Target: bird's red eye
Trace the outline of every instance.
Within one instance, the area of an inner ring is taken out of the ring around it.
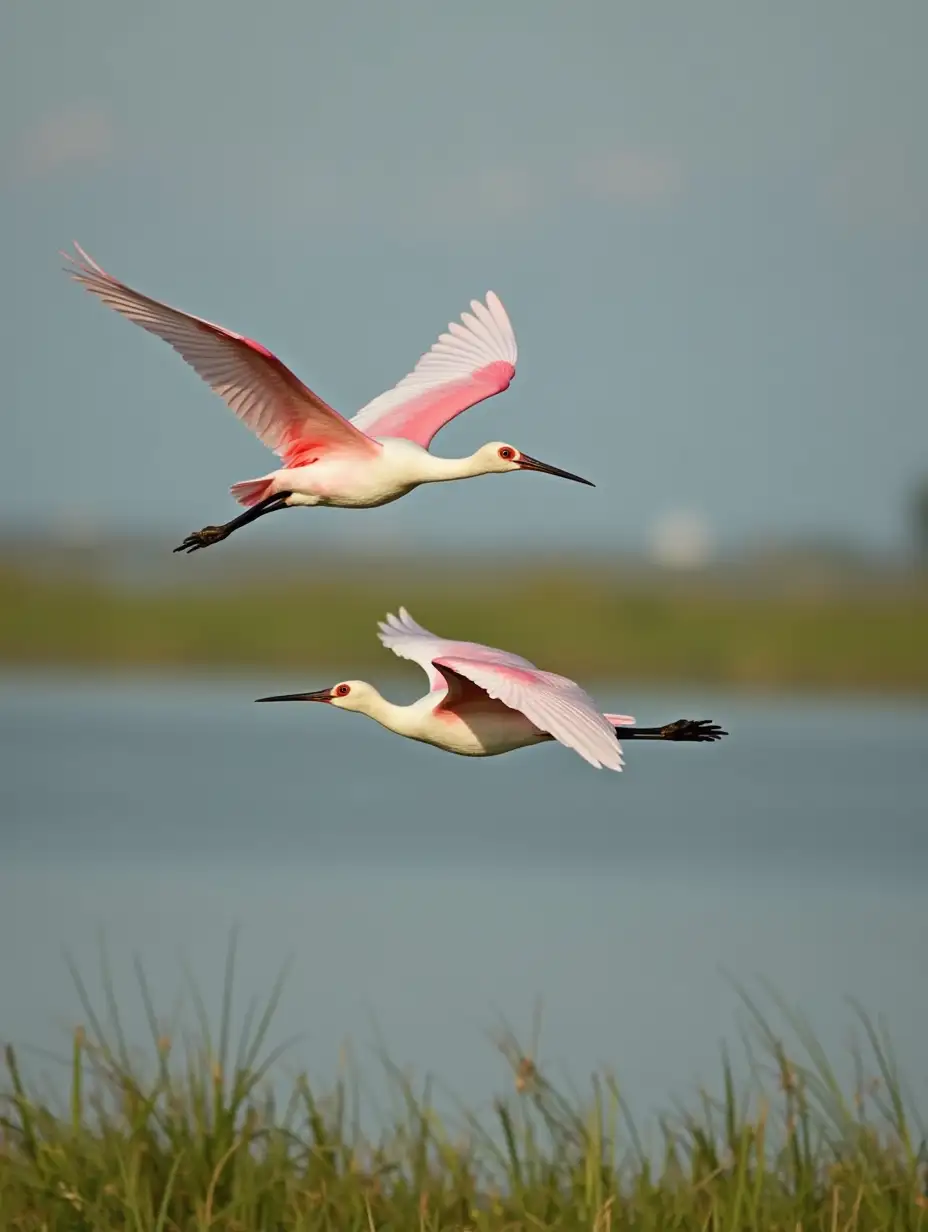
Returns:
[[[497,455],[503,460],[513,460],[515,456],[515,449],[505,446],[500,448]]]
[[[347,696],[350,692],[350,686],[346,684],[341,684],[335,688],[334,692],[336,696],[342,697]]]

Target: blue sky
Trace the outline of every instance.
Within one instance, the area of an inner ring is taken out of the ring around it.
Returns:
[[[422,490],[382,511],[298,511],[263,521],[251,536],[310,535],[330,543],[511,541],[635,545],[670,511],[692,510],[723,543],[764,535],[849,535],[876,547],[902,544],[905,488],[928,469],[926,330],[928,323],[928,79],[924,71],[928,8],[923,0],[824,0],[552,3],[542,0],[272,2],[84,0],[77,6],[11,0],[0,13],[0,217],[9,253],[0,291],[7,438],[0,462],[0,519],[118,522],[180,536],[234,512],[227,485],[273,468],[274,460],[169,348],[101,307],[62,275],[57,251],[76,237],[105,268],[159,298],[257,337],[345,414],[394,383],[473,297],[495,288],[510,312],[521,349],[518,374],[508,393],[466,413],[435,439],[435,451],[456,456],[497,438],[595,480],[596,491],[538,476],[494,477]]]

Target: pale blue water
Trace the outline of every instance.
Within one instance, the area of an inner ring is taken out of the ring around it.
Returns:
[[[502,1015],[528,1040],[536,998],[542,998],[541,1061],[580,1080],[598,1063],[614,1064],[639,1109],[656,1109],[718,1073],[719,1041],[737,1037],[737,999],[722,971],[750,983],[763,975],[809,1016],[827,1046],[843,1047],[853,1019],[843,999],[850,993],[886,1018],[910,1084],[928,1094],[924,1039],[928,1015],[928,706],[747,700],[701,693],[594,690],[605,708],[631,711],[644,724],[685,716],[714,718],[733,733],[718,746],[629,745],[623,776],[594,771],[566,749],[543,747],[480,763],[393,738],[362,718],[310,706],[254,707],[253,697],[302,684],[293,677],[210,681],[63,679],[24,674],[0,678],[0,1037],[65,1052],[65,1029],[82,1018],[62,955],[66,946],[96,992],[99,937],[106,939],[129,1034],[145,1039],[130,963],[138,952],[162,1009],[170,1011],[185,960],[216,1007],[230,928],[240,923],[239,1004],[265,992],[285,957],[293,963],[274,1038],[303,1033],[291,1057],[324,1081],[335,1072],[339,1044],[349,1035],[366,1069],[377,1029],[395,1060],[436,1074],[474,1105],[506,1082],[506,1068],[487,1037]]]

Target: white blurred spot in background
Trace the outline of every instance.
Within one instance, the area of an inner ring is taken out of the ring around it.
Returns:
[[[692,511],[679,510],[667,512],[654,523],[649,533],[649,548],[652,558],[661,565],[676,568],[695,568],[706,565],[712,556],[712,537],[706,518]]]

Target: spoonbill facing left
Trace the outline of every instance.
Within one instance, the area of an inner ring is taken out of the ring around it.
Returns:
[[[75,242],[80,261],[62,252],[73,267],[72,277],[109,307],[170,344],[267,446],[279,455],[284,466],[259,478],[234,483],[229,491],[247,511],[223,525],[211,525],[189,535],[174,551],[192,552],[226,539],[234,530],[274,510],[295,506],[373,507],[392,502],[421,484],[521,470],[540,471],[592,486],[589,480],[542,462],[501,441],[487,443],[467,458],[445,459],[427,452],[432,438],[446,423],[468,408],[508,388],[516,370],[517,345],[510,321],[498,297],[492,291],[449,327],[398,384],[369,402],[349,421],[300,381],[279,359],[258,342],[150,298],[109,275]]]
[[[521,656],[475,643],[444,639],[421,627],[402,606],[397,617],[391,614],[379,626],[379,640],[400,657],[419,663],[429,678],[429,693],[406,707],[389,702],[369,683],[352,679],[318,691],[261,697],[258,702],[293,701],[320,702],[366,715],[393,732],[462,756],[493,756],[554,739],[573,750],[595,767],[622,770],[623,756],[619,739],[713,742],[728,734],[709,720],[679,720],[659,727],[637,728],[632,716],[601,713],[589,695],[571,679],[541,670]]]

